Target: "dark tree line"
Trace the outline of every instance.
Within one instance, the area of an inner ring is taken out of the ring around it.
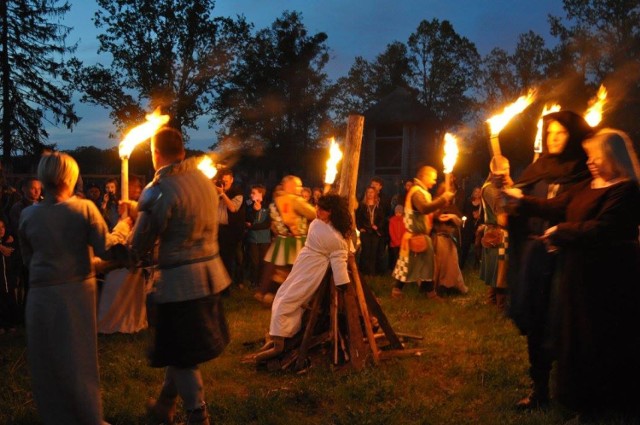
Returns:
[[[85,101],[108,108],[119,135],[127,127],[141,120],[145,112],[160,106],[185,133],[197,128],[197,119],[208,118],[212,133],[211,146],[238,148],[269,155],[271,163],[286,169],[315,148],[343,123],[347,113],[361,113],[398,87],[407,88],[438,117],[441,131],[456,130],[463,132],[470,151],[486,149],[485,118],[529,89],[537,86],[540,99],[513,124],[527,134],[545,102],[555,101],[580,113],[602,82],[608,87],[611,101],[604,122],[625,129],[637,140],[640,136],[640,123],[635,118],[640,112],[640,2],[636,0],[563,0],[565,17],[549,16],[549,32],[558,41],[553,47],[547,46],[542,36],[530,31],[520,35],[513,53],[497,47],[481,58],[472,40],[462,37],[448,20],[423,20],[405,41],[392,41],[373,60],[357,57],[346,75],[332,82],[324,71],[330,59],[330,32],[309,33],[299,12],[286,11],[267,28],[257,29],[243,17],[216,17],[214,0],[99,0],[93,23],[101,30],[99,51],[110,61],[88,66],[76,60],[48,62],[48,52],[60,58],[73,52],[63,44],[69,29],[51,23],[68,9],[68,4],[54,0],[8,0],[0,8],[2,31],[1,67],[2,81],[3,152],[5,161],[15,152],[36,152],[47,141],[42,122],[51,117],[71,128],[78,120],[70,100],[70,81]]]

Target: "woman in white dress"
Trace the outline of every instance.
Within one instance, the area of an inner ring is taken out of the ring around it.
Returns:
[[[285,338],[293,337],[301,328],[302,317],[304,310],[303,305],[309,302],[321,283],[330,264],[335,285],[339,287],[349,283],[347,261],[349,248],[348,239],[352,231],[353,223],[346,198],[333,194],[323,195],[318,201],[317,208],[317,218],[310,225],[305,246],[300,252],[288,277],[280,287],[273,301],[270,328],[269,332],[273,343],[272,349],[262,352],[256,357],[257,361],[272,357],[283,351]]]

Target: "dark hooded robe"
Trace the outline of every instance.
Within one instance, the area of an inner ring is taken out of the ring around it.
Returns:
[[[530,328],[543,321],[547,323],[550,284],[555,270],[556,255],[547,253],[544,244],[535,238],[543,234],[546,229],[557,224],[540,218],[511,215],[509,219],[509,233],[510,241],[508,254],[510,261],[508,277],[511,299],[510,316],[523,334],[527,334]],[[539,158],[525,169],[515,184],[526,195],[547,200],[551,191],[558,195],[566,191],[575,184],[591,178],[586,165],[587,156],[580,143],[593,131],[582,117],[570,111],[559,111],[545,116],[543,120],[543,151]],[[562,153],[555,155],[549,154],[546,141],[548,125],[552,121],[559,121],[569,132],[569,138]]]
[[[509,260],[507,278],[510,295],[509,315],[523,334],[527,336],[527,346],[530,365],[529,371],[533,384],[533,391],[530,399],[543,403],[549,400],[549,377],[554,356],[551,313],[555,311],[556,300],[554,280],[558,259],[556,254],[547,252],[546,246],[538,237],[557,222],[531,217],[527,217],[516,213],[509,216],[509,245],[507,253]],[[537,199],[547,199],[562,194],[575,185],[587,180],[591,177],[586,165],[587,156],[580,143],[593,131],[581,116],[569,111],[562,111],[546,115],[543,120],[543,152],[537,160],[526,168],[515,184],[524,194]],[[569,137],[561,154],[550,154],[547,145],[547,128],[552,121],[557,121],[569,131]]]

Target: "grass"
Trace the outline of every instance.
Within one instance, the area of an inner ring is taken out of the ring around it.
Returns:
[[[257,371],[254,366],[240,363],[240,358],[258,347],[242,343],[261,340],[267,330],[270,312],[253,301],[251,291],[238,289],[224,301],[233,341],[221,357],[202,366],[207,401],[214,421],[223,424],[326,424],[344,425],[410,424],[556,424],[565,422],[566,414],[558,405],[546,411],[520,412],[513,409],[514,403],[528,392],[526,344],[510,321],[500,316],[494,307],[484,303],[485,287],[474,272],[466,271],[466,282],[470,289],[468,295],[447,297],[442,304],[429,300],[420,295],[415,284],[405,287],[405,298],[399,301],[390,299],[391,278],[374,278],[369,281],[395,331],[425,336],[418,344],[425,349],[421,357],[397,358],[373,365],[360,372],[332,368],[328,355],[314,355],[311,369],[303,375]],[[163,376],[163,370],[148,368],[144,354],[152,337],[150,331],[133,335],[109,335],[98,338],[105,420],[114,425],[147,424],[143,406],[147,398],[158,394]],[[0,424],[40,424],[31,394],[27,368],[24,332],[0,337]]]

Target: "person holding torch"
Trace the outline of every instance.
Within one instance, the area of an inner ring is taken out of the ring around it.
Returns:
[[[158,241],[158,264],[159,274],[156,291],[157,313],[155,338],[150,355],[151,367],[165,367],[165,376],[158,400],[150,400],[148,408],[154,419],[163,423],[174,423],[177,397],[181,397],[187,413],[187,424],[209,424],[201,374],[197,366],[220,355],[229,341],[229,334],[221,303],[220,293],[230,285],[230,279],[220,257],[217,208],[220,201],[218,193],[212,183],[198,167],[198,158],[185,159],[182,134],[173,128],[161,127],[151,140],[152,159],[156,173],[152,183],[145,188],[138,203],[138,215],[129,244],[135,257],[139,258],[151,251]]]
[[[539,236],[556,223],[538,218],[525,218],[510,211],[508,226],[509,238],[507,277],[511,300],[509,314],[521,332],[526,335],[530,366],[529,372],[532,380],[532,392],[517,403],[517,407],[524,409],[544,407],[549,403],[549,380],[553,357],[549,348],[551,295],[553,294],[552,283],[556,268],[557,256],[550,252]],[[586,163],[587,157],[581,145],[582,141],[592,133],[592,129],[581,116],[566,109],[543,116],[543,150],[539,158],[527,167],[514,185],[527,195],[542,199],[550,199],[568,190],[575,185],[589,178],[589,173]]]
[[[446,191],[434,201],[428,191],[436,184],[437,172],[432,166],[424,166],[419,169],[411,189],[407,195],[404,208],[404,220],[407,231],[403,236],[401,243],[399,256],[392,274],[396,281],[391,294],[392,298],[403,298],[402,290],[406,282],[418,282],[421,292],[425,292],[431,298],[437,298],[433,282],[434,276],[434,250],[430,235],[433,225],[433,213],[453,199],[454,193]]]

